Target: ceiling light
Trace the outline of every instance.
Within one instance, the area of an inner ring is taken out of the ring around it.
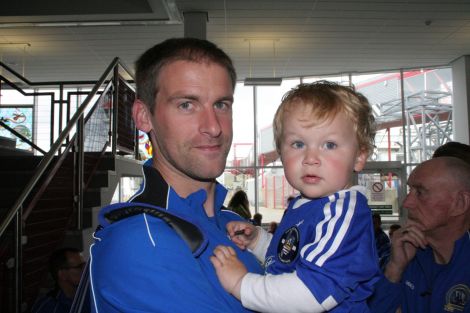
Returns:
[[[265,77],[253,78],[249,77],[251,78],[246,78],[244,81],[244,85],[247,86],[280,86],[282,82],[282,78],[271,77],[273,78]]]
[[[245,39],[245,41],[248,41],[249,55],[250,62],[249,77],[245,78],[244,83],[245,86],[280,86],[282,82],[282,78],[276,76],[275,60],[276,58],[276,48],[275,43],[279,39],[269,39],[269,41],[272,41],[273,53],[273,77],[252,77],[252,65],[253,65],[251,49],[252,49],[251,45],[252,41],[256,40],[258,39]]]

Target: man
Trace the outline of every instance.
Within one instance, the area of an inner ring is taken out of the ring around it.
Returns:
[[[86,264],[79,250],[72,248],[62,248],[52,253],[49,262],[49,267],[50,273],[56,284],[55,288],[35,303],[32,309],[31,313],[68,313],[71,307],[75,293],[79,284],[81,275],[85,265]]]
[[[408,223],[394,233],[392,241],[392,254],[384,272],[385,277],[376,285],[376,292],[370,300],[370,307],[373,312],[395,312],[399,307],[403,313],[412,312],[470,312],[470,234],[468,230],[470,226],[470,166],[458,158],[443,156],[426,161],[415,168],[408,179],[410,190],[402,206],[408,210]]]
[[[236,76],[231,60],[224,52],[208,41],[188,38],[167,40],[146,51],[136,62],[137,97],[133,107],[133,118],[137,127],[148,134],[153,148],[153,158],[143,166],[144,182],[140,190],[131,198],[130,203],[123,203],[103,208],[100,214],[100,224],[104,227],[95,234],[96,241],[91,250],[91,263],[90,276],[94,312],[247,312],[236,299],[224,291],[218,280],[209,258],[218,244],[230,245],[241,254],[245,265],[253,272],[261,272],[260,265],[250,253],[239,250],[231,242],[226,233],[225,226],[229,221],[242,219],[236,214],[222,209],[227,190],[215,181],[223,173],[232,138],[232,107]]]
[[[381,217],[379,213],[373,213],[372,217],[373,217],[374,234],[376,247],[378,258],[378,263],[381,270],[383,270],[389,258],[391,249],[390,242],[389,238],[383,230],[382,227]]]

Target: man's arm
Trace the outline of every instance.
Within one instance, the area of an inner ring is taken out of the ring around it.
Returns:
[[[392,250],[390,259],[385,268],[384,275],[375,286],[375,290],[372,296],[367,302],[372,313],[395,313],[402,303],[402,286],[401,282],[403,274],[408,265],[415,256],[418,248],[423,248],[427,245],[424,235],[419,226],[410,224],[396,231],[392,239]]]

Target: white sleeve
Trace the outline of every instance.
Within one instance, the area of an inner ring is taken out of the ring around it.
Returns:
[[[241,301],[244,307],[256,311],[274,313],[296,312],[301,313],[315,313],[324,312],[332,308],[338,304],[331,298],[326,299],[323,305],[319,303],[310,291],[297,276],[295,272],[276,275],[259,275],[251,273],[246,274],[242,280],[241,287]]]
[[[256,257],[259,261],[264,262],[266,253],[267,250],[272,238],[272,234],[268,232],[261,227],[257,225],[258,231],[258,238],[255,246],[253,250],[250,250]]]

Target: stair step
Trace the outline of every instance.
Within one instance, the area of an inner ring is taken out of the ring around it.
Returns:
[[[4,188],[7,187],[11,188],[15,187],[18,188],[26,186],[26,184],[30,181],[34,174],[34,172],[29,170],[3,170],[1,171],[0,172],[0,177],[2,178],[0,181],[0,188]]]
[[[71,210],[74,210],[69,206],[67,207],[42,208],[41,210],[34,210],[34,208],[28,217],[27,222],[28,223],[29,223],[33,224],[38,222],[52,220],[66,216],[70,215]]]
[[[84,197],[83,206],[86,207],[91,207],[100,206],[101,204],[101,190],[99,189],[90,189],[85,192]]]
[[[34,208],[32,213],[31,214],[35,211],[42,211],[42,209],[46,209],[66,207],[72,207],[74,204],[74,200],[72,195],[58,195],[55,197],[51,197],[44,199],[44,198],[39,200]]]
[[[20,155],[9,156],[1,155],[0,170],[23,169],[35,169],[43,158],[42,156]]]
[[[61,218],[50,219],[46,221],[31,223],[27,223],[24,230],[24,235],[28,236],[34,234],[51,231],[51,230],[56,229],[60,229],[64,230],[67,228],[68,224],[69,217],[59,217]]]
[[[109,175],[112,175],[112,172],[108,171],[100,171],[95,173],[89,185],[88,184],[88,188],[92,188],[90,189],[97,188],[108,187],[109,181]]]
[[[63,241],[63,235],[65,234],[64,231],[62,237],[58,237],[54,240],[47,241],[37,246],[31,246],[28,244],[24,246],[23,255],[24,267],[30,266],[32,264],[36,265],[41,262],[45,259],[46,263],[50,255]]]
[[[42,244],[47,243],[59,240],[63,234],[59,233],[59,230],[55,229],[52,229],[52,230],[45,232],[32,234],[28,236],[27,237],[27,246],[30,247],[34,247],[44,245]]]

